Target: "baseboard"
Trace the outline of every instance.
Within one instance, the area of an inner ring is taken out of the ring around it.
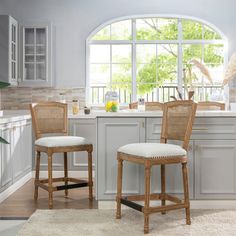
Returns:
[[[223,209],[236,210],[236,200],[192,200],[191,199],[190,204],[191,209]],[[111,200],[112,201],[98,201],[98,209],[116,209],[116,202]],[[122,205],[122,209],[131,209],[126,206]],[[158,204],[156,201],[155,204]]]
[[[29,173],[16,182],[1,193],[0,194],[0,203],[10,196],[12,194],[21,187],[32,178],[32,172],[29,172]]]
[[[68,171],[68,176],[74,178],[88,178],[88,171],[84,170],[86,171]],[[64,171],[53,171],[53,178],[63,177],[64,175]],[[47,178],[48,176],[48,172],[46,171],[40,171],[40,178]],[[32,176],[34,177],[35,175],[35,171],[32,171]],[[95,171],[93,171],[93,176],[95,176]]]

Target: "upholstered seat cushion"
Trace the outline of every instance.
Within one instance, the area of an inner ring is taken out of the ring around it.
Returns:
[[[82,137],[74,136],[54,136],[52,137],[45,137],[37,139],[35,142],[36,145],[47,147],[58,147],[75,146],[88,144],[92,144],[88,140]]]
[[[186,150],[181,147],[177,145],[160,143],[133,143],[120,147],[117,152],[120,152],[131,155],[139,157],[150,158],[166,158],[176,156],[184,156],[187,154]]]

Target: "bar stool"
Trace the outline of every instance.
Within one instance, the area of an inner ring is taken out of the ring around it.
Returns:
[[[117,155],[118,164],[117,187],[117,195],[116,199],[117,203],[116,218],[121,219],[121,203],[141,212],[144,214],[144,233],[149,233],[149,215],[156,212],[166,213],[166,211],[185,208],[186,212],[186,224],[191,224],[190,217],[190,212],[189,191],[188,182],[187,161],[188,163],[187,152],[197,105],[192,101],[188,100],[184,101],[176,101],[164,103],[164,107],[160,143],[138,143],[128,144],[119,148]],[[124,161],[141,164],[145,166],[145,191],[144,195],[138,195],[122,196],[122,185],[123,163]],[[176,197],[166,193],[165,178],[165,165],[169,164],[181,164],[182,168],[184,191],[184,199],[183,201]],[[161,169],[161,194],[154,193],[150,194],[150,183],[151,167],[155,165],[160,165]],[[150,205],[150,200],[161,200],[161,206],[155,207]],[[168,140],[178,140],[182,141],[182,146],[167,143]],[[166,205],[166,200],[173,202],[175,204]],[[144,206],[135,202],[137,201],[144,201]]]
[[[43,103],[38,103],[30,104],[30,109],[32,118],[32,122],[36,138],[35,144],[36,156],[35,188],[34,193],[34,199],[37,200],[38,198],[38,186],[45,190],[49,192],[49,198],[48,203],[50,210],[53,206],[53,191],[65,190],[65,195],[68,196],[68,189],[84,187],[89,186],[89,199],[92,200],[93,198],[92,188],[93,184],[92,179],[92,157],[93,145],[86,139],[82,137],[72,136],[68,136],[67,104],[55,102],[45,102]],[[69,152],[76,152],[79,151],[88,151],[88,181],[68,177],[67,154]],[[58,178],[52,178],[52,158],[54,153],[63,153],[64,157],[64,177]],[[40,162],[41,151],[42,152],[46,153],[48,157],[48,179],[39,180]],[[54,182],[64,182],[64,185],[56,186],[53,185]],[[52,134],[54,136],[46,137],[42,136],[46,134],[47,135]],[[56,134],[62,134],[62,136],[55,136]],[[68,182],[73,182],[73,184],[69,184]]]

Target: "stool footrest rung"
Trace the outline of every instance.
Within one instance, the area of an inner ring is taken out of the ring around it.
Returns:
[[[56,186],[56,189],[59,190],[71,189],[76,188],[84,187],[88,186],[88,182],[85,182],[83,183],[70,184],[66,185]]]
[[[125,205],[141,212],[143,212],[143,206],[134,202],[127,200],[127,198],[122,198],[120,199],[121,203]]]

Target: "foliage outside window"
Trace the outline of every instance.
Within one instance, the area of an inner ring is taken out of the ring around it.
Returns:
[[[106,91],[111,90],[117,91],[119,95],[120,103],[125,104],[135,101],[140,97],[144,97],[146,101],[159,101],[164,102],[169,100],[171,95],[177,96],[176,87],[185,94],[184,90],[191,89],[195,91],[194,100],[222,100],[220,95],[223,76],[224,54],[224,41],[219,33],[207,25],[197,21],[188,19],[156,17],[153,18],[135,18],[119,21],[106,26],[89,38],[88,43],[89,54],[87,83],[89,94],[90,103],[96,105],[103,104]],[[193,62],[196,61],[208,68],[210,72],[212,80],[207,79]],[[212,97],[213,93],[218,96]]]

